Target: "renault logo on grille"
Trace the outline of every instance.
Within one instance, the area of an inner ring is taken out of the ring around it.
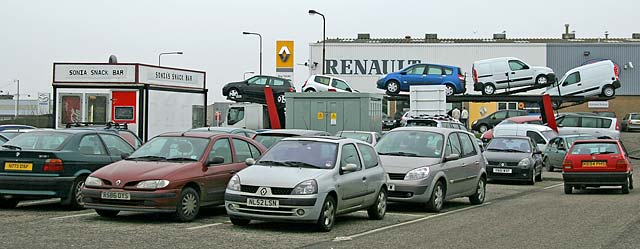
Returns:
[[[259,193],[263,196],[265,196],[266,195],[268,191],[267,192],[267,188],[263,187],[261,189],[260,187]]]
[[[505,163],[503,162],[499,164],[500,167],[504,167],[505,165]]]
[[[19,157],[21,153],[20,152],[16,152],[16,157]]]
[[[115,186],[119,186],[121,184],[121,180],[116,180],[115,184],[117,185]]]

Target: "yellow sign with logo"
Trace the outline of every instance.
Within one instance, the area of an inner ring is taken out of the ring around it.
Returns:
[[[498,103],[496,102],[470,102],[469,105],[469,120],[468,118],[469,127],[467,128],[470,128],[472,123],[477,120],[490,114],[498,110]]]
[[[293,69],[294,65],[294,41],[277,41],[276,44],[276,69],[287,68]]]
[[[324,113],[322,112],[317,112],[317,119],[320,120],[324,119]]]

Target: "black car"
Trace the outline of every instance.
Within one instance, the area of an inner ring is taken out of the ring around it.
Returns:
[[[285,100],[284,93],[289,92],[295,92],[290,80],[273,76],[257,75],[240,82],[227,83],[223,88],[223,95],[227,97],[227,99],[239,102],[250,102],[262,104],[266,104],[266,101],[264,91],[264,87],[269,86],[273,91],[274,99],[278,105],[285,105]]]
[[[505,119],[518,116],[524,116],[528,115],[528,112],[524,110],[499,110],[489,115],[477,120],[472,123],[472,130],[478,132],[483,133],[492,128]]]
[[[83,208],[83,198],[81,190],[88,175],[100,168],[130,155],[135,150],[132,146],[118,135],[111,132],[82,129],[61,129],[57,130],[38,130],[26,133],[16,137],[3,144],[0,153],[0,208],[15,208],[19,201],[31,199],[62,198],[62,203],[73,209]]]
[[[254,138],[255,140],[263,145],[268,148],[269,148],[281,140],[288,137],[303,136],[333,136],[329,133],[324,131],[311,130],[295,129],[275,129],[261,132],[257,134]]]

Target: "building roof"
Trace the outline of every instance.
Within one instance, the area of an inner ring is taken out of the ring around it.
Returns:
[[[433,39],[419,38],[406,37],[404,38],[370,38],[366,39],[350,38],[330,38],[325,41],[327,43],[347,43],[360,44],[365,43],[374,44],[378,43],[383,44],[395,44],[399,43],[406,44],[457,44],[475,44],[480,43],[484,44],[501,43],[521,44],[536,43],[540,44],[555,43],[569,44],[582,43],[596,43],[605,44],[628,43],[640,43],[640,39],[626,38],[578,38],[572,39],[550,38],[507,38],[503,39],[483,38],[437,38]],[[318,41],[315,43],[322,43],[322,41]]]

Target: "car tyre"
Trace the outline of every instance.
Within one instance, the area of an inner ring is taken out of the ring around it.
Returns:
[[[20,201],[20,200],[16,198],[4,199],[0,197],[0,208],[5,209],[12,209],[16,207]]]
[[[387,193],[386,191],[383,187],[379,192],[375,204],[370,207],[369,207],[367,211],[369,219],[374,220],[382,220],[384,217],[386,213],[387,201]]]
[[[176,207],[176,211],[175,216],[178,221],[184,222],[193,221],[198,214],[200,206],[200,200],[199,195],[197,191],[190,187],[185,187],[182,191]]]
[[[605,85],[602,90],[602,96],[607,97],[613,97],[615,94],[615,90],[612,85]]]
[[[394,80],[389,80],[386,85],[386,89],[387,93],[395,95],[399,94],[400,90],[400,86],[398,81]]]
[[[539,75],[536,79],[535,84],[538,85],[543,85],[548,83],[548,77],[545,75]]]
[[[573,186],[569,184],[566,184],[565,182],[564,187],[564,193],[567,194],[572,194],[573,188]]]
[[[99,209],[95,209],[95,211],[98,215],[102,217],[111,218],[116,217],[119,213],[121,211],[117,210],[111,210]]]
[[[480,133],[484,133],[489,129],[487,125],[485,124],[481,124],[478,129]]]
[[[622,191],[621,189],[622,194],[629,194],[630,184],[629,177],[627,177],[626,181],[622,186]]]
[[[305,92],[316,92],[313,88],[309,88],[304,91]]]
[[[528,180],[528,184],[531,185],[535,185],[535,184],[537,177],[536,173],[535,168],[533,168],[531,174],[531,179]]]
[[[487,95],[492,95],[494,94],[496,90],[495,86],[491,83],[485,83],[483,86],[482,90],[482,94]]]
[[[238,89],[239,88],[232,87],[234,88],[230,88],[227,94],[228,98],[231,99],[237,99],[237,96],[241,94],[240,93]]]
[[[632,175],[629,175],[629,180],[628,178],[629,184],[629,189],[633,189],[634,187],[633,183],[633,179]]]
[[[437,181],[433,189],[429,200],[426,204],[426,209],[431,212],[439,213],[442,209],[445,197],[445,189],[443,185],[442,181]]]
[[[77,210],[84,209],[84,203],[82,191],[86,178],[86,176],[80,176],[75,179],[72,185],[72,188],[70,194],[67,198],[63,203],[67,206],[68,209],[73,210]]]
[[[535,180],[539,182],[542,182],[543,180],[543,171],[541,168],[540,174],[536,176],[536,179]]]
[[[453,85],[449,84],[445,84],[446,94],[447,97],[452,96],[455,94],[455,89]]]
[[[252,221],[249,219],[247,219],[235,217],[229,217],[230,220],[233,225],[241,226],[245,226],[249,224]]]
[[[546,168],[546,171],[550,172],[554,172],[555,170],[553,166],[553,165],[550,164],[548,157],[546,157],[543,159],[543,163],[545,170]]]
[[[323,232],[327,232],[331,230],[335,222],[336,208],[336,201],[333,196],[328,195],[325,200],[319,218],[317,222],[317,229]]]
[[[477,184],[476,191],[472,196],[469,196],[470,203],[476,205],[481,204],[484,202],[486,195],[486,179],[483,177],[481,177]]]

